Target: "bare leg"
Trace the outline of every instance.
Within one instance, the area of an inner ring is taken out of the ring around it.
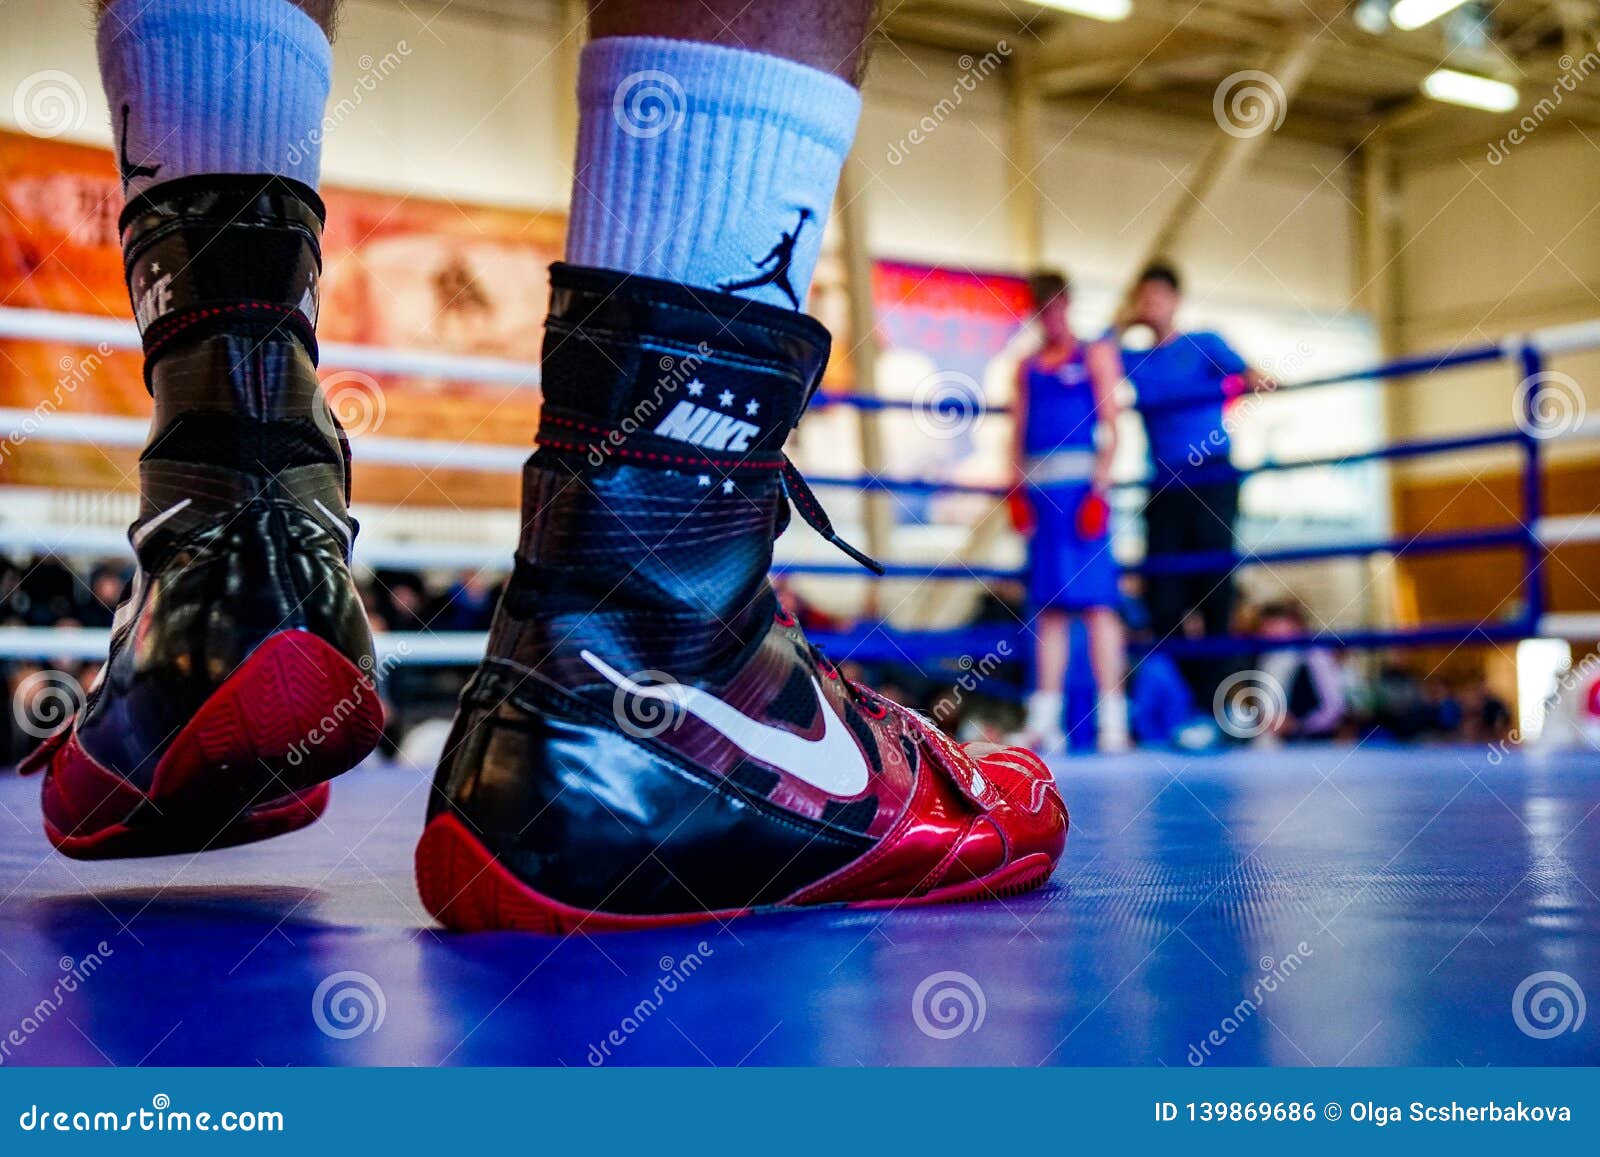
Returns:
[[[1096,608],[1089,611],[1087,617],[1091,656],[1096,683],[1101,696],[1122,695],[1127,672],[1126,645],[1126,634],[1121,618],[1116,612],[1108,608]]]
[[[589,27],[591,37],[650,36],[696,41],[774,55],[829,73],[854,84],[859,82],[873,28],[873,0],[790,0],[784,3],[764,3],[747,0],[702,0],[689,4],[664,3],[660,0],[591,0]]]
[[[1125,628],[1119,615],[1111,608],[1094,608],[1088,612],[1087,623],[1090,640],[1090,655],[1098,691],[1097,719],[1099,735],[1099,745],[1102,751],[1115,752],[1125,750],[1129,745],[1127,705],[1124,687],[1127,673],[1126,640]]]
[[[1044,610],[1036,618],[1035,687],[1028,700],[1024,735],[1028,744],[1044,751],[1056,751],[1064,747],[1063,718],[1065,680],[1070,658],[1070,617],[1062,611]]]
[[[1035,658],[1035,689],[1043,693],[1060,695],[1064,692],[1065,676],[1070,659],[1070,619],[1061,611],[1047,610],[1040,613],[1036,621],[1037,640]]]

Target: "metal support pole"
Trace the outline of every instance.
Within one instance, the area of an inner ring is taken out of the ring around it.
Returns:
[[[870,174],[854,153],[843,167],[836,199],[836,218],[840,226],[848,293],[852,345],[848,353],[854,372],[854,394],[873,399],[878,397],[877,368],[880,351],[872,278],[873,262],[867,237],[865,191]],[[863,496],[866,552],[883,562],[891,560],[895,515],[892,496],[881,490],[871,490]],[[864,474],[875,477],[884,474],[887,465],[881,418],[876,409],[864,408],[858,411],[859,451]],[[878,597],[879,585],[869,587],[869,613]]]
[[[1538,378],[1545,371],[1543,353],[1531,341],[1524,341],[1520,349],[1519,364],[1522,375],[1520,389],[1523,409],[1520,423],[1523,447],[1523,500],[1522,519],[1528,535],[1525,550],[1525,582],[1527,590],[1524,619],[1529,636],[1537,635],[1546,604],[1544,581],[1546,546],[1538,534],[1538,524],[1543,515],[1542,478],[1543,459],[1537,412]]]

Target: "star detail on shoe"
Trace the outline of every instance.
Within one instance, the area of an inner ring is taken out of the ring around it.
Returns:
[[[726,495],[735,493],[735,483],[733,479],[729,478],[724,480],[722,484],[722,492]]]
[[[710,487],[711,482],[709,475],[702,474],[697,477],[697,482],[700,487]]]
[[[760,407],[759,402],[752,400],[746,403],[744,410],[747,416],[755,416],[759,411]]]
[[[686,387],[688,394],[692,397],[700,397],[703,393],[705,388],[705,384],[697,378],[687,383]]]
[[[734,396],[732,392],[728,390],[724,390],[718,397],[718,401],[721,406],[728,407],[734,404]]]

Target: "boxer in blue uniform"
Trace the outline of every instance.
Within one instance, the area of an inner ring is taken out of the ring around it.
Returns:
[[[1116,387],[1122,377],[1120,353],[1112,342],[1080,343],[1068,324],[1069,286],[1060,274],[1042,273],[1032,279],[1031,290],[1044,345],[1020,365],[1017,384],[1018,478],[1012,506],[1019,529],[1031,534],[1029,598],[1036,638],[1035,685],[1028,702],[1027,735],[1047,750],[1064,748],[1062,713],[1072,617],[1083,615],[1089,631],[1091,660],[1098,689],[1097,719],[1100,750],[1123,751],[1129,743],[1125,692],[1126,646],[1124,627],[1115,609],[1119,600],[1117,567],[1110,548],[1106,494],[1116,442]]]
[[[1180,331],[1176,318],[1182,301],[1180,276],[1172,266],[1156,261],[1141,272],[1127,325],[1148,327],[1155,340],[1151,349],[1122,351],[1127,376],[1135,388],[1150,451],[1152,483],[1145,511],[1148,555],[1234,551],[1234,527],[1239,507],[1239,479],[1228,472],[1230,441],[1224,406],[1237,394],[1274,389],[1271,378],[1251,366],[1214,331]],[[1147,576],[1144,596],[1157,642],[1195,632],[1210,636],[1227,635],[1231,629],[1236,594],[1231,572]],[[1217,688],[1235,667],[1230,659],[1202,659],[1180,663],[1199,703],[1210,703]]]

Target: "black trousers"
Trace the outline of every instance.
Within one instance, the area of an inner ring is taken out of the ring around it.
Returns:
[[[1170,477],[1156,484],[1145,507],[1148,556],[1207,551],[1232,551],[1239,500],[1238,479],[1189,483]],[[1146,576],[1145,601],[1156,640],[1183,637],[1181,622],[1192,613],[1197,615],[1206,636],[1229,634],[1235,605],[1235,587],[1232,572]],[[1178,663],[1202,710],[1209,710],[1216,688],[1237,667],[1234,658],[1186,660]]]

